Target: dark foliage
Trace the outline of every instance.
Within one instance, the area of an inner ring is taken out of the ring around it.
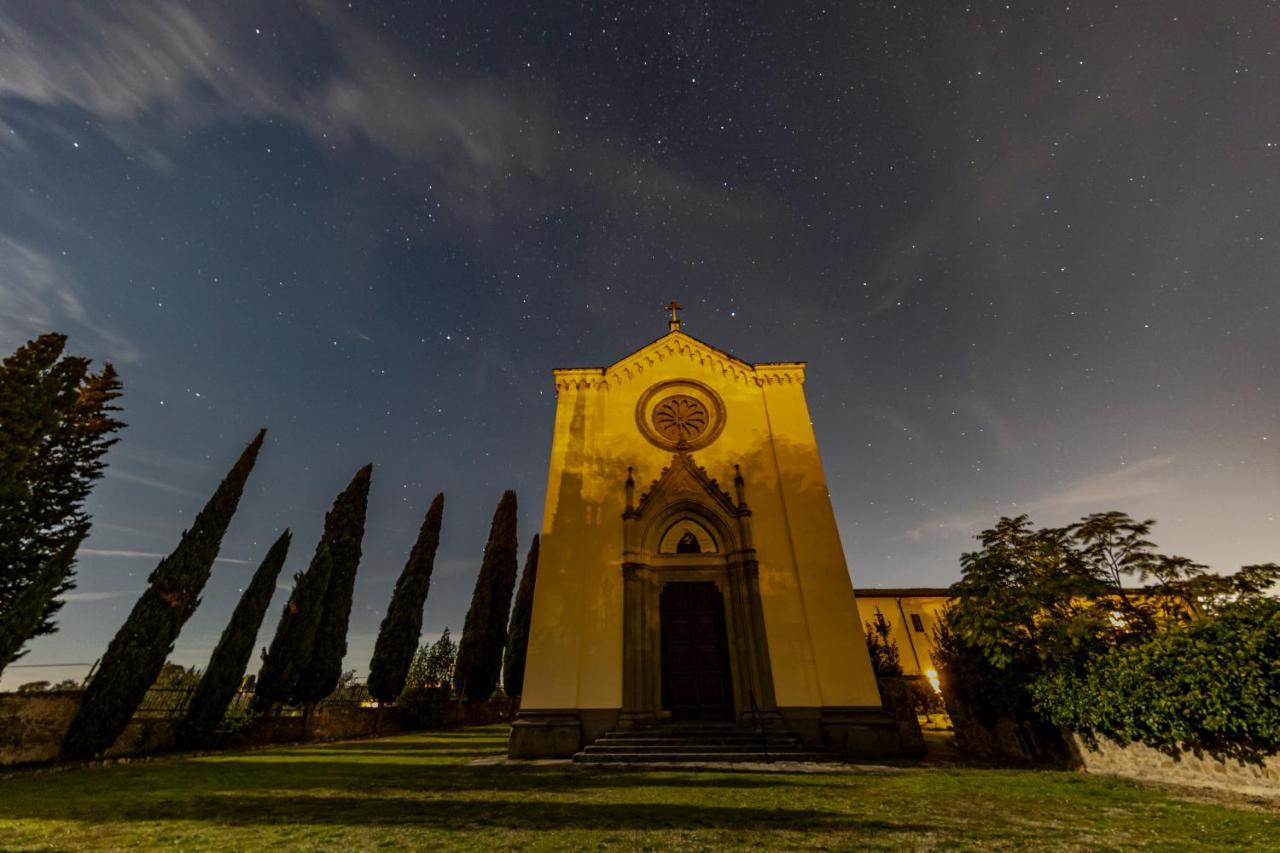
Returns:
[[[451,693],[447,687],[409,687],[398,698],[396,706],[408,719],[411,726],[418,729],[436,728],[445,724],[450,710],[456,706],[451,701]]]
[[[186,716],[178,731],[178,744],[187,748],[210,745],[227,709],[240,687],[263,619],[276,588],[276,582],[287,556],[292,536],[287,529],[272,545],[244,591],[210,658],[209,664],[189,704]]]
[[[895,642],[891,637],[891,626],[877,606],[873,621],[866,623],[866,641],[873,669],[877,677],[889,677],[902,675],[898,649]]]
[[[498,685],[506,639],[509,610],[518,567],[517,536],[517,501],[514,491],[506,491],[497,507],[459,646],[456,675],[457,690],[467,702],[488,700]]]
[[[1155,522],[1134,520],[1120,512],[1095,513],[1068,527],[1033,529],[1025,516],[1003,519],[979,536],[983,548],[962,556],[963,578],[951,588],[956,603],[946,613],[935,656],[947,707],[963,748],[962,729],[971,722],[992,734],[995,726],[1015,727],[1030,756],[1055,740],[1056,727],[1044,714],[1049,694],[1038,704],[1031,699],[1033,684],[1065,684],[1077,678],[1100,659],[1144,643],[1239,600],[1255,599],[1280,576],[1280,567],[1270,564],[1245,567],[1232,576],[1221,576],[1184,557],[1160,554],[1147,538]]]
[[[126,726],[151,685],[156,681],[181,629],[197,607],[224,534],[236,510],[247,478],[252,470],[266,433],[263,429],[247,447],[170,556],[162,560],[149,578],[149,585],[110,644],[93,679],[89,684],[61,747],[64,758],[81,759],[92,757],[107,749]]]
[[[442,492],[435,497],[425,517],[416,542],[398,580],[386,615],[381,624],[371,661],[367,684],[370,694],[380,702],[388,703],[396,700],[404,688],[421,633],[424,606],[428,596],[435,555],[438,547],[444,500]]]
[[[1171,628],[1151,638],[1090,661],[1081,674],[1062,668],[1039,679],[1031,688],[1038,711],[1057,724],[1088,733],[1103,734],[1121,743],[1140,742],[1159,748],[1173,748],[1183,744],[1240,757],[1280,749],[1280,600],[1255,597],[1222,606],[1213,614]]]
[[[525,669],[539,554],[539,535],[535,534],[531,543],[512,611],[508,635],[508,642],[504,659],[503,679],[504,689],[510,697],[522,696]]]
[[[262,654],[263,661],[255,680],[253,707],[256,712],[266,712],[274,706],[291,701],[294,686],[311,648],[323,611],[324,597],[328,587],[332,564],[323,534],[307,570],[294,575],[294,586],[284,607],[270,646]]]
[[[113,367],[107,363],[100,373],[90,373],[88,359],[62,356],[66,338],[61,334],[47,334],[25,344],[0,364],[0,613],[4,613],[26,587],[36,582],[67,543],[80,541],[89,529],[89,519],[84,510],[84,500],[106,465],[101,458],[117,439],[112,435],[125,425],[112,415],[120,409],[112,403],[121,396],[121,384]],[[35,627],[34,635],[54,631],[53,616],[62,605],[57,596],[73,587],[74,563],[68,566]]]
[[[372,465],[368,465],[358,471],[326,517],[323,537],[331,560],[331,568],[320,620],[317,626],[306,663],[299,673],[290,698],[293,703],[315,703],[329,695],[338,686],[342,673],[342,662],[346,654],[348,626],[356,574],[361,557],[368,497],[371,481]]]
[[[22,651],[23,645],[36,634],[48,609],[49,602],[62,586],[72,567],[76,550],[82,540],[78,537],[67,542],[47,561],[40,575],[21,590],[0,615],[0,673],[12,662],[26,653]]]

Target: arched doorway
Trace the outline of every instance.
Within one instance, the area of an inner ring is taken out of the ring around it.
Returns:
[[[647,725],[664,720],[746,720],[755,710],[768,716],[777,714],[759,591],[759,571],[750,537],[750,510],[746,507],[740,475],[735,480],[738,498],[736,502],[685,453],[678,453],[658,481],[633,505],[634,483],[628,478],[625,527],[622,725]]]

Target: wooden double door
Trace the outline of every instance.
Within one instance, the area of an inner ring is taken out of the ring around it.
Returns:
[[[661,593],[660,606],[662,687],[662,706],[676,721],[717,721],[733,719],[733,694],[724,603],[721,592],[714,582],[668,582]]]

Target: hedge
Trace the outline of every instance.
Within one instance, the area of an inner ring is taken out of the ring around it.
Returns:
[[[1167,750],[1181,745],[1235,754],[1280,748],[1280,600],[1261,598],[1226,606],[1217,613],[1170,629],[1146,641],[1120,648],[1093,660],[1078,674],[1061,670],[1041,676],[1030,686],[1036,710],[1054,723],[1087,734],[1102,734],[1122,744],[1136,742]]]

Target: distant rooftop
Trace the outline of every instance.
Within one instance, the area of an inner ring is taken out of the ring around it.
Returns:
[[[948,588],[914,587],[916,588],[855,588],[856,597],[950,597],[950,592]]]

